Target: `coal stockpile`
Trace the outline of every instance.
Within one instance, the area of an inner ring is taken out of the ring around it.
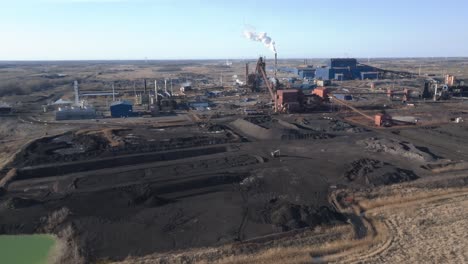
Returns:
[[[83,136],[73,136],[71,140],[56,139],[59,137],[47,138],[43,138],[31,143],[28,147],[18,154],[12,165],[16,167],[33,166],[58,162],[68,162],[118,156],[136,153],[164,151],[202,146],[216,145],[237,142],[237,138],[233,137],[197,136],[193,137],[173,138],[161,141],[143,142],[139,142],[139,144],[125,144],[113,147],[102,137],[95,135],[87,135]]]
[[[199,149],[182,150],[176,151],[163,152],[139,154],[130,155],[84,161],[70,163],[52,164],[33,167],[26,167],[18,170],[17,180],[40,177],[46,177],[86,171],[95,170],[114,167],[117,163],[119,166],[132,165],[143,163],[181,159],[203,155],[207,155],[226,152],[228,147],[222,146],[219,147],[211,147]]]
[[[274,225],[282,231],[287,231],[300,228],[313,227],[320,225],[327,225],[335,223],[341,223],[346,221],[345,217],[341,214],[331,209],[327,206],[322,206],[318,208],[313,206],[297,204],[282,200],[277,198],[273,198],[261,208],[257,208],[257,210],[252,210],[249,214],[250,220],[257,223],[268,224]]]
[[[258,140],[309,140],[330,139],[334,137],[334,135],[326,133],[307,130],[304,130],[294,126],[294,125],[284,121],[261,116],[259,117],[251,117],[242,119],[238,119],[230,123],[231,126],[236,129],[239,133]]]
[[[364,158],[364,159],[355,160],[350,164],[349,169],[345,172],[344,176],[349,180],[347,181],[364,186],[377,186],[394,184],[402,182],[415,180],[419,178],[413,171],[395,167],[391,164],[381,161],[373,159]]]
[[[363,146],[369,151],[381,153],[386,153],[394,155],[400,156],[411,159],[421,162],[433,162],[440,158],[440,157],[430,152],[428,148],[424,147],[420,147],[416,146],[409,142],[399,141],[392,139],[368,138],[368,139],[357,141],[358,144]]]

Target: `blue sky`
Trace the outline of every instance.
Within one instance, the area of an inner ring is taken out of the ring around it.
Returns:
[[[260,43],[245,39],[242,33],[246,26],[267,32],[276,43],[279,58],[375,57],[437,57],[468,56],[468,30],[465,16],[468,12],[468,2],[459,0],[427,1],[397,0],[387,1],[365,0],[320,0],[257,1],[239,0],[224,1],[206,0],[54,0],[0,0],[0,60],[65,60],[88,59],[178,59],[254,58],[258,55],[270,56],[271,52]]]

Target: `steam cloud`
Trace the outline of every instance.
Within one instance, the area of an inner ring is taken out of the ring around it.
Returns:
[[[244,30],[244,36],[248,39],[254,41],[262,42],[265,46],[275,53],[277,52],[276,50],[275,43],[272,39],[272,38],[268,36],[266,32],[261,32],[257,34],[255,31]]]

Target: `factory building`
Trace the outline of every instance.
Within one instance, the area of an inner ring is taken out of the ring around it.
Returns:
[[[97,115],[95,110],[91,108],[67,108],[63,109],[59,109],[56,113],[56,120],[73,120],[92,119],[96,119]]]
[[[111,116],[114,118],[127,117],[129,117],[133,115],[133,106],[130,102],[126,101],[115,101],[117,102],[113,102],[110,107]]]
[[[284,110],[296,112],[300,110],[302,106],[300,103],[302,99],[302,93],[300,90],[296,89],[290,89],[286,90],[277,90],[276,94],[277,98],[277,107],[280,109],[284,109]]]
[[[316,69],[311,66],[306,66],[308,67],[298,67],[294,69],[294,73],[297,75],[302,79],[306,78],[307,79],[312,79],[315,77],[315,73]]]
[[[340,80],[338,81],[361,79],[361,80],[368,79],[378,79],[379,75],[378,69],[374,67],[362,64],[358,64],[356,59],[345,59],[333,58],[328,61],[326,67],[317,68],[315,74],[315,78],[319,80]]]

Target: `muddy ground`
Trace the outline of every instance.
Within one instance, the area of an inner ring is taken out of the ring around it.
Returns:
[[[66,228],[73,228],[72,242],[80,248],[80,254],[89,262],[103,259],[121,260],[129,256],[141,256],[153,253],[247,241],[259,237],[294,230],[346,224],[347,217],[336,211],[328,199],[330,192],[339,189],[376,187],[425,178],[432,173],[431,168],[450,163],[456,163],[468,157],[468,145],[460,144],[468,140],[467,127],[463,124],[422,127],[379,129],[368,128],[342,121],[338,115],[308,114],[298,118],[293,116],[234,118],[205,125],[195,125],[157,129],[150,127],[74,130],[63,134],[45,137],[32,142],[22,150],[3,172],[4,186],[0,195],[0,234],[48,232],[59,233]],[[274,159],[270,153],[278,148],[282,154]],[[11,179],[4,181],[9,170]]]

